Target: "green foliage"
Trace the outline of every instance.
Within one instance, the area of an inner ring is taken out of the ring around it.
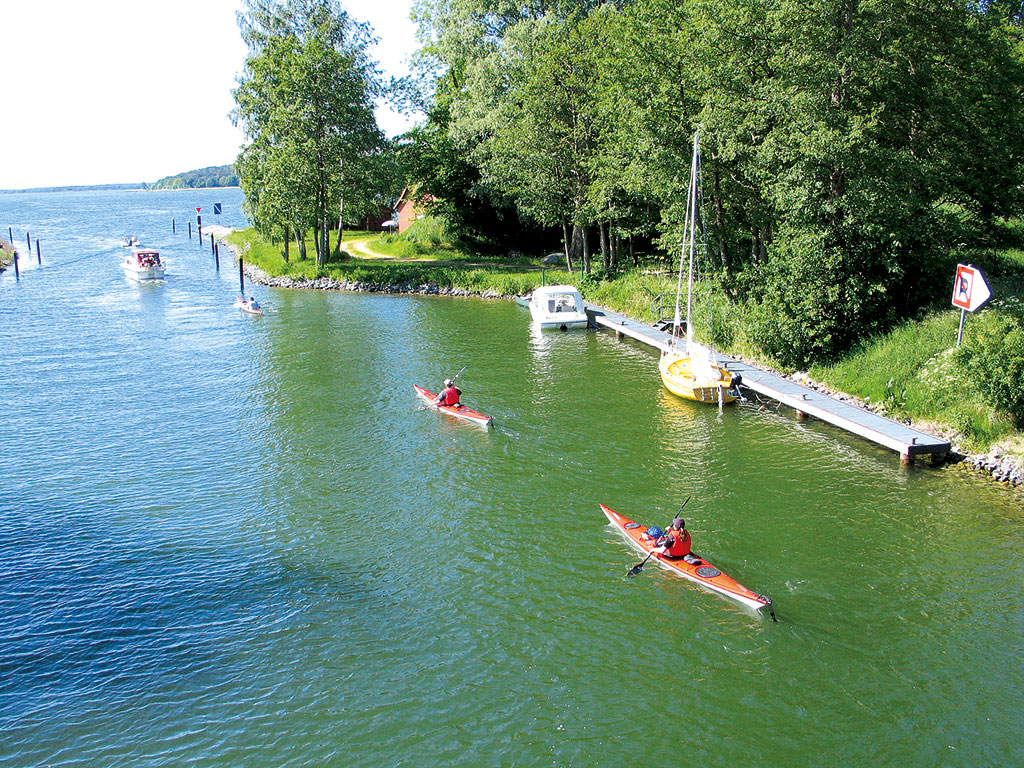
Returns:
[[[421,141],[444,173],[419,175],[424,184],[446,180],[431,193],[447,200],[445,216],[451,222],[475,200],[512,201],[522,216],[552,225],[567,223],[621,235],[678,239],[692,136],[702,134],[707,175],[704,220],[717,267],[755,300],[752,331],[741,343],[760,346],[788,366],[833,359],[855,342],[912,316],[941,297],[953,255],[991,244],[996,221],[1024,211],[1024,78],[1019,16],[1007,3],[954,3],[925,8],[908,0],[752,2],[748,0],[636,0],[618,3],[562,2],[537,6],[479,0],[419,0],[416,10],[436,75],[427,128],[411,137],[411,154]]]
[[[850,251],[824,245],[821,238],[793,232],[788,234],[779,249],[779,255],[756,270],[750,290],[756,307],[752,320],[751,337],[766,353],[786,367],[803,367],[813,361],[829,361],[861,339],[874,334],[891,324],[894,313],[885,279],[876,276],[882,269],[866,264],[856,265]]]
[[[249,0],[246,13],[239,18],[243,37],[249,48],[244,72],[234,93],[237,105],[234,117],[244,130],[248,142],[236,161],[247,213],[259,231],[268,236],[283,236],[285,231],[314,232],[314,248],[319,266],[324,267],[330,254],[329,237],[345,200],[360,210],[384,200],[375,180],[389,186],[395,184],[384,141],[374,119],[372,98],[378,93],[377,72],[366,52],[372,41],[366,28],[354,22],[335,0]]]
[[[399,236],[424,251],[432,249],[444,248],[451,249],[453,245],[448,233],[448,229],[444,220],[438,217],[430,216],[421,216],[409,226],[407,230]]]
[[[239,178],[230,165],[223,165],[199,169],[160,179],[149,188],[154,189],[208,188],[238,186]]]
[[[958,362],[963,365],[973,384],[995,408],[1004,410],[1010,414],[1018,424],[1024,421],[1024,322],[1022,318],[1020,301],[1005,302],[999,307],[986,310],[970,319],[970,331],[965,333],[964,342],[958,353]]]

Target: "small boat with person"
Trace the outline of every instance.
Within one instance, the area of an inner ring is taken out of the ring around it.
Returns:
[[[658,551],[655,542],[643,536],[648,527],[619,514],[605,505],[599,504],[610,524],[618,530],[634,548],[646,555],[644,562],[651,559],[656,560],[659,565],[681,577],[734,600],[757,611],[766,608],[774,621],[775,616],[771,599],[763,595],[756,593],[740,584],[702,557],[689,555],[685,558],[671,558]],[[638,572],[643,563],[631,569],[631,573]]]
[[[441,412],[462,420],[470,422],[486,428],[490,426],[493,418],[473,410],[462,404],[454,405],[440,405],[436,403],[437,393],[432,392],[418,385],[413,385],[417,395],[427,403],[426,407],[435,409]]]
[[[133,248],[130,253],[122,262],[122,267],[127,277],[136,281],[157,280],[164,279],[165,273],[165,265],[162,261],[159,252],[153,249]]]
[[[254,297],[247,299],[239,295],[236,299],[234,306],[249,314],[259,315],[263,315],[263,309]]]
[[[543,329],[555,329],[564,330],[589,327],[589,319],[584,308],[584,302],[578,290],[573,285],[552,285],[538,287],[532,293],[528,302],[533,322]]]
[[[234,306],[249,314],[256,315],[263,315],[263,309],[255,297],[251,296],[246,300],[245,295],[244,264],[240,255],[238,259],[239,267],[240,292],[236,297]]]
[[[121,245],[122,247],[127,248],[139,247],[141,244],[138,236],[134,235],[127,235],[122,238]]]

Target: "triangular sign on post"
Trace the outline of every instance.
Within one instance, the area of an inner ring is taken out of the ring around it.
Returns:
[[[953,305],[967,311],[974,312],[984,304],[991,296],[991,292],[980,270],[970,265],[958,264],[953,290],[952,301]]]

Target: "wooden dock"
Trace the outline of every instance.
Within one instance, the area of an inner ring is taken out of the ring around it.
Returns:
[[[910,464],[916,456],[928,455],[935,461],[943,459],[950,450],[950,443],[864,409],[800,385],[788,379],[760,369],[724,355],[719,355],[719,360],[729,371],[742,377],[743,386],[793,408],[801,417],[812,416],[898,452],[902,462]],[[619,315],[596,305],[587,304],[585,308],[590,319],[596,326],[613,330],[617,335],[629,337],[662,351],[667,349],[672,339],[670,334]]]

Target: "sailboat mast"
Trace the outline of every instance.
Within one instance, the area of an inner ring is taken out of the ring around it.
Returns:
[[[675,335],[678,331],[681,321],[680,306],[684,265],[689,260],[688,285],[687,320],[686,326],[688,341],[691,337],[690,322],[692,307],[692,287],[693,271],[692,267],[695,218],[693,211],[695,210],[696,166],[698,135],[695,134],[694,145],[694,158],[692,162],[685,217],[681,243],[680,260],[677,281],[677,291],[673,324],[673,347],[675,343]],[[687,260],[688,244],[689,242],[689,258]]]
[[[689,232],[688,281],[688,292],[686,322],[688,349],[689,343],[693,341],[692,318],[694,263],[698,173],[699,157],[699,134],[695,134],[693,156],[691,167],[690,184],[689,188],[687,217],[689,224]]]

